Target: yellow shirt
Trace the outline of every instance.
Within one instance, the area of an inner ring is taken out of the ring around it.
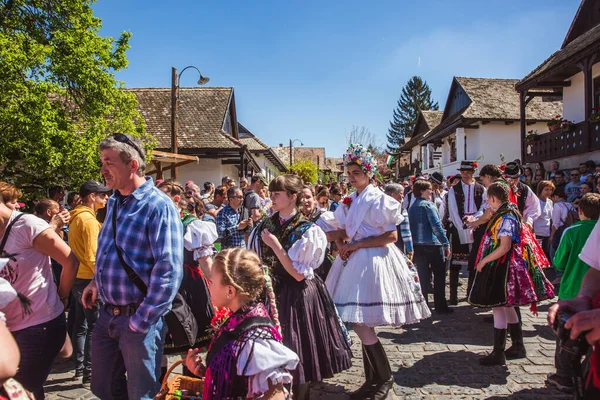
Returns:
[[[97,220],[93,209],[84,205],[80,205],[71,211],[71,221],[69,225],[69,231],[68,240],[71,248],[80,261],[77,278],[82,279],[92,279],[95,273],[96,254],[101,223]]]

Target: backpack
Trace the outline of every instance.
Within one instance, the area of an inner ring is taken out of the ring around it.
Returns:
[[[568,228],[570,226],[574,223],[580,220],[579,215],[577,210],[574,206],[570,205],[572,206],[565,205],[567,208],[567,215],[565,221],[563,225],[564,229]]]

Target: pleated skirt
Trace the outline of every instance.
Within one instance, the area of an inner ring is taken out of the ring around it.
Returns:
[[[296,369],[292,372],[294,385],[321,381],[350,368],[352,355],[343,327],[336,313],[335,307],[322,279],[316,274],[313,279],[298,282],[287,280],[276,284],[275,291],[284,345],[296,353],[299,357],[299,363]]]
[[[342,321],[346,323],[352,323],[363,324],[371,327],[392,325],[396,326],[415,323],[430,317],[431,313],[422,294],[417,271],[415,267],[394,244],[381,247],[360,249],[351,255],[349,259],[345,261],[337,257],[327,277],[326,284]]]

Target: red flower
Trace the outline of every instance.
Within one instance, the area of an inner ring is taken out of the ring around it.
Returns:
[[[505,170],[506,166],[507,165],[501,164],[499,167],[500,170],[503,171]]]
[[[353,201],[351,197],[347,197],[343,199],[343,204],[347,206],[347,207],[351,207],[350,206],[352,202]]]
[[[474,168],[478,168],[478,163],[474,162],[472,164]]]

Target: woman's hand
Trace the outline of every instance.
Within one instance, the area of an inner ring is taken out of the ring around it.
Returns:
[[[482,272],[483,269],[487,263],[483,258],[478,264],[477,263],[476,269],[478,272]]]
[[[345,244],[338,250],[338,254],[343,260],[347,260],[352,253],[360,248],[358,244],[360,242],[355,242],[353,243],[349,243]]]
[[[269,247],[274,250],[277,250],[281,248],[281,245],[277,237],[267,230],[263,230],[261,234],[261,238],[265,244]]]
[[[207,368],[202,364],[201,359],[199,354],[201,350],[197,349],[190,349],[187,354],[185,362],[186,367],[188,368],[190,372],[199,377],[203,377]]]

